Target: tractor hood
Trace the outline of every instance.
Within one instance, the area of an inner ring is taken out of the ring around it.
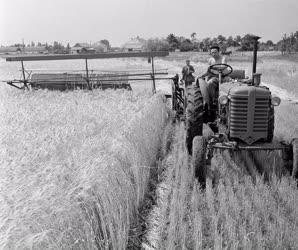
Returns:
[[[238,82],[225,82],[227,83],[223,83],[220,87],[220,95],[228,95],[226,96],[233,95],[248,96],[251,91],[255,91],[257,94],[257,96],[263,97],[270,96],[271,92],[270,94],[269,88],[268,88],[264,86],[252,86]]]
[[[251,92],[255,92],[257,98],[258,97],[265,97],[265,98],[270,96],[270,91],[265,87],[246,86],[241,85],[240,86],[236,86],[229,88],[228,93],[226,94],[233,96],[249,96]]]

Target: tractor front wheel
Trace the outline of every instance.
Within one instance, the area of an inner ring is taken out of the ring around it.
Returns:
[[[193,143],[192,162],[194,168],[195,176],[198,180],[203,189],[206,187],[206,174],[207,170],[206,161],[206,153],[207,139],[203,136],[197,136],[193,139]]]

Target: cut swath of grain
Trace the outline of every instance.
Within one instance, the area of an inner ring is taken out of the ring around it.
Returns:
[[[148,180],[150,168],[154,166],[160,148],[163,131],[167,117],[165,106],[160,96],[139,95],[125,91],[96,91],[90,92],[77,91],[65,93],[44,91],[6,93],[4,106],[1,110],[1,121],[0,218],[0,248],[25,249],[23,248],[42,249],[50,248],[59,249],[71,248],[82,249],[95,249],[101,248],[125,249],[128,240],[129,228],[135,212],[143,198]]]

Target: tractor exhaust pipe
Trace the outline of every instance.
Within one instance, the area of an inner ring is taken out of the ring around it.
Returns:
[[[257,55],[258,47],[258,40],[262,37],[254,36],[253,38],[254,42],[253,53],[253,60],[252,77],[252,83],[255,87],[255,85],[259,85],[260,83],[260,76],[261,76],[260,74],[256,74]]]

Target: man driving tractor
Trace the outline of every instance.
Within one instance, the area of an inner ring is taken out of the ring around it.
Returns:
[[[203,98],[205,107],[208,111],[205,118],[209,122],[213,122],[216,116],[215,111],[217,107],[217,99],[219,94],[218,92],[219,86],[219,82],[224,82],[229,81],[230,78],[226,76],[231,72],[232,68],[226,64],[227,60],[224,56],[220,55],[220,49],[218,45],[212,45],[210,49],[211,58],[209,58],[208,63],[208,68],[207,72],[198,78],[196,83],[200,88]]]
[[[209,101],[211,98],[211,100],[216,97],[216,91],[218,87],[219,81],[219,80],[218,76],[214,76],[208,72],[203,75],[199,81],[200,87],[204,89],[204,90],[207,89],[207,94],[206,91],[202,91],[202,92],[204,99]],[[211,58],[209,58],[208,62],[208,66],[209,66],[217,64],[226,64],[227,62],[225,57],[220,55],[220,49],[218,45],[212,45],[210,49]],[[227,79],[222,79],[222,81],[229,80]]]

